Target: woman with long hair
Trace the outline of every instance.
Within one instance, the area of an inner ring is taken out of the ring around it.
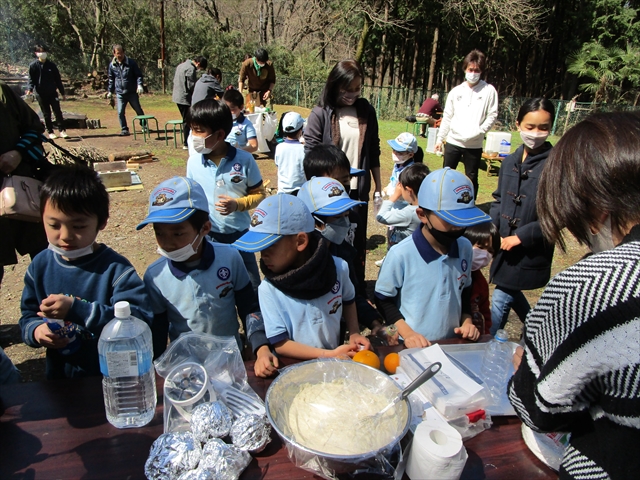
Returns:
[[[360,96],[364,77],[361,67],[355,60],[344,60],[337,63],[330,73],[317,105],[310,114],[304,134],[306,152],[310,151],[314,146],[320,144],[335,145],[347,155],[352,168],[364,170],[364,175],[352,178],[350,196],[357,200],[368,202],[373,178],[375,192],[381,192],[380,167],[380,144],[377,119],[375,110],[368,101]],[[354,246],[358,252],[363,268],[365,260],[368,212],[367,205],[356,208],[359,218],[359,222],[355,231]],[[359,279],[364,285],[364,268],[361,269],[363,278]]]

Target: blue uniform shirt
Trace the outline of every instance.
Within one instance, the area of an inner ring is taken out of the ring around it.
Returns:
[[[202,186],[208,199],[210,218],[212,222],[212,231],[216,233],[228,234],[248,229],[250,222],[250,216],[248,211],[236,211],[228,215],[221,215],[216,209],[215,204],[218,200],[218,195],[223,194],[235,198],[245,197],[248,191],[261,185],[262,181],[261,173],[255,160],[250,153],[238,149],[228,144],[227,155],[221,160],[219,166],[207,159],[201,154],[195,154],[190,156],[187,163],[187,177],[192,179]]]
[[[462,310],[462,291],[471,285],[472,244],[466,238],[462,237],[452,244],[448,255],[442,255],[435,251],[423,235],[422,230],[418,227],[412,235],[390,249],[382,266],[375,288],[375,294],[379,297],[396,298],[399,309],[408,325],[415,331],[431,341],[455,337],[453,329],[460,326]]]
[[[249,277],[239,252],[232,246],[208,242],[203,258],[209,268],[198,268],[186,273],[178,269],[167,259],[162,257],[149,266],[144,276],[144,282],[151,298],[151,304],[154,314],[167,312],[169,323],[169,337],[173,341],[182,333],[190,331],[222,336],[233,336],[238,334],[239,326],[237,318],[235,292],[241,290],[249,284]]]
[[[231,131],[225,141],[235,147],[246,147],[248,139],[257,138],[257,135],[254,127],[250,120],[246,118],[242,113],[233,121],[233,125]]]
[[[275,287],[268,281],[263,281],[258,289],[259,301],[265,325],[266,335],[272,345],[282,341],[288,339],[313,347],[325,349],[336,349],[340,343],[340,326],[343,305],[353,303],[355,296],[355,291],[349,276],[347,262],[337,257],[333,257],[337,271],[337,280],[333,289],[326,294],[311,300],[299,300],[286,295]]]

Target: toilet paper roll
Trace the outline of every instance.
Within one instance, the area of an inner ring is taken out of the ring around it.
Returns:
[[[416,428],[407,464],[407,473],[411,480],[459,480],[468,456],[459,433],[451,427],[434,426],[424,422]]]

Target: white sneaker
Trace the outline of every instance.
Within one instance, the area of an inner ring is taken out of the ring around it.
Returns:
[[[69,135],[65,132],[67,131],[61,131],[60,133],[60,137],[65,139],[69,137]]]
[[[386,257],[387,256],[383,257],[383,258],[379,260],[374,262],[376,266],[381,267],[382,263],[383,265],[384,260]]]
[[[53,140],[53,139],[57,139],[58,138],[56,134],[54,133],[49,133],[48,136],[49,138]]]

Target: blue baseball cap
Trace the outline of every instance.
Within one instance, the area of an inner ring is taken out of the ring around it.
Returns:
[[[460,172],[446,167],[430,173],[423,181],[418,192],[418,203],[421,208],[431,210],[441,219],[455,226],[462,227],[467,227],[491,221],[491,217],[475,206],[473,185],[468,177]]]
[[[350,167],[350,176],[358,177],[361,176],[365,175],[366,171],[365,170],[352,167]]]
[[[336,180],[328,177],[314,177],[303,184],[298,191],[297,197],[304,203],[311,213],[326,216],[332,216],[340,214],[351,209],[356,206],[366,204],[366,202],[359,201],[351,199],[345,190],[344,186]]]
[[[294,235],[301,232],[309,233],[315,230],[315,222],[310,212],[303,202],[295,196],[287,194],[279,194],[268,197],[260,203],[254,211],[251,220],[249,231],[232,244],[241,251],[254,252],[261,251],[272,245],[285,235]]]
[[[391,147],[394,151],[403,152],[407,152],[416,153],[418,149],[418,145],[417,140],[413,134],[406,132],[404,132],[399,135],[393,140],[388,140],[387,142]]]
[[[177,176],[164,181],[153,190],[149,199],[149,207],[147,217],[135,228],[139,230],[150,223],[162,223],[173,224],[182,222],[186,220],[197,210],[201,210],[209,213],[209,207],[207,198],[201,185],[189,178]]]

